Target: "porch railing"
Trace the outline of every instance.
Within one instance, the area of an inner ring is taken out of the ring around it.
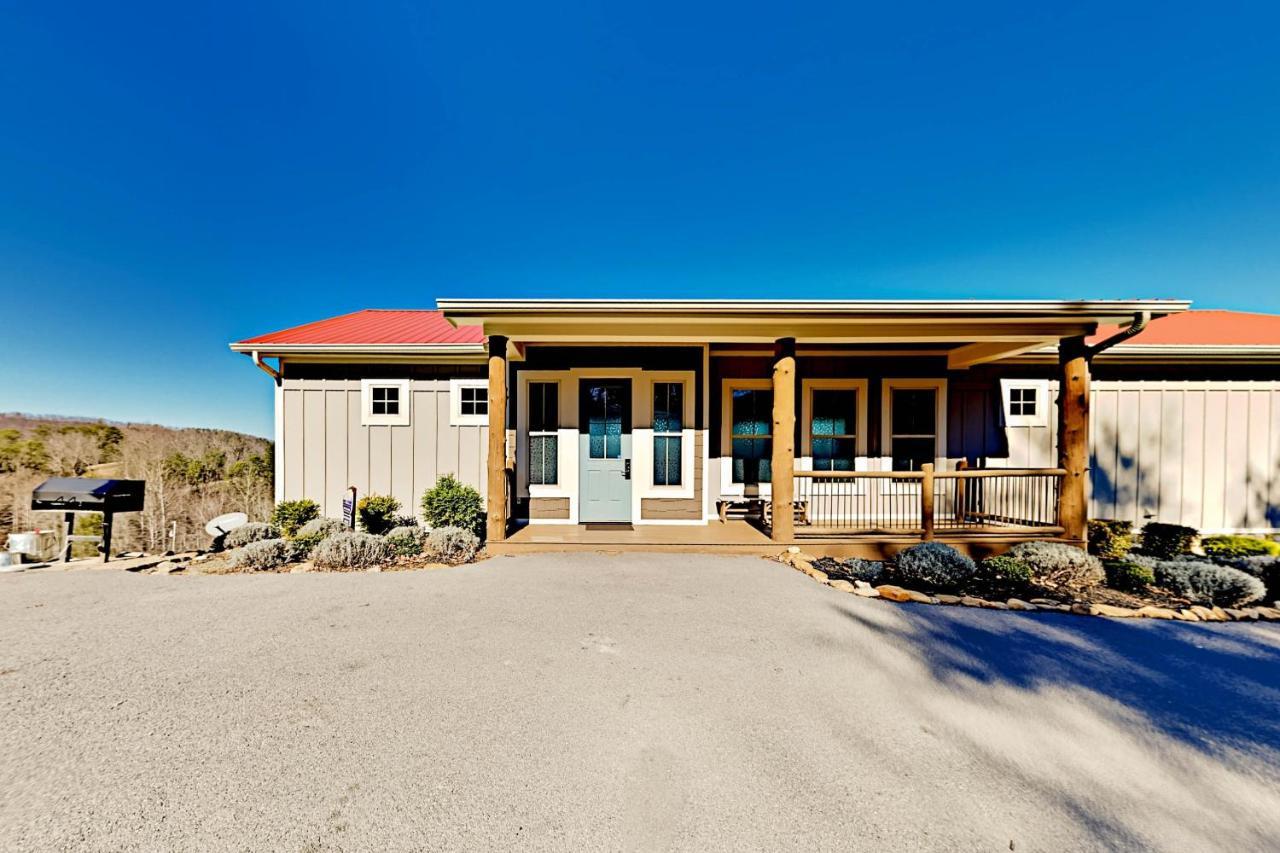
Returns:
[[[1058,512],[1064,469],[964,469],[936,473],[930,464],[917,472],[859,472],[795,471],[795,534],[826,536],[878,534],[916,535],[928,541],[937,533],[1058,535],[1062,532]]]

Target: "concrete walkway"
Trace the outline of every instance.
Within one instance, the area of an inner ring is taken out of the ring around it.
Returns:
[[[503,558],[455,570],[367,575],[160,576],[105,572],[0,575],[0,849],[285,850],[523,849],[701,850],[1046,850],[1082,849],[1261,850],[1280,837],[1280,626],[1260,624],[1199,625],[890,605],[832,591],[781,565],[752,558],[582,554]]]

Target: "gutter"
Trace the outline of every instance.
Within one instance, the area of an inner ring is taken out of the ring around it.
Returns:
[[[1086,354],[1088,359],[1091,359],[1100,353],[1112,347],[1136,336],[1146,329],[1152,318],[1152,313],[1149,309],[1134,314],[1133,320],[1130,326],[1102,341],[1087,348]]]

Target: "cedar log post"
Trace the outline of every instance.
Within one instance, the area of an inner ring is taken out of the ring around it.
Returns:
[[[772,516],[771,539],[776,542],[790,542],[794,537],[794,486],[796,341],[793,337],[777,340],[772,375],[773,404],[772,423],[771,492]]]
[[[935,486],[934,463],[922,463],[921,468],[922,473],[921,484],[921,515],[922,537],[923,541],[932,541],[935,537],[935,507],[934,492]]]
[[[506,537],[507,519],[506,428],[507,424],[507,337],[492,334],[488,339],[488,416],[489,426],[487,450],[487,538],[489,542],[501,541]]]
[[[1059,502],[1059,524],[1064,529],[1063,538],[1085,542],[1088,511],[1086,496],[1086,481],[1088,476],[1090,383],[1089,353],[1084,336],[1061,339],[1059,346],[1060,371],[1058,405],[1058,466],[1067,472],[1063,480]]]

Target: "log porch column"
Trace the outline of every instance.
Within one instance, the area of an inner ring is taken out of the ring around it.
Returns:
[[[1088,511],[1086,495],[1086,484],[1088,473],[1089,445],[1090,370],[1088,349],[1084,336],[1061,339],[1059,347],[1058,450],[1058,465],[1067,472],[1063,481],[1059,504],[1059,525],[1064,528],[1063,537],[1085,542]]]
[[[771,470],[771,504],[772,516],[771,539],[776,542],[790,542],[794,537],[794,511],[795,403],[796,342],[794,338],[783,338],[776,341],[772,378],[773,404]]]
[[[507,495],[506,444],[507,409],[507,363],[506,350],[509,339],[500,335],[491,335],[488,339],[488,416],[489,426],[487,450],[487,516],[486,529],[488,542],[498,542],[505,538],[507,527]]]

